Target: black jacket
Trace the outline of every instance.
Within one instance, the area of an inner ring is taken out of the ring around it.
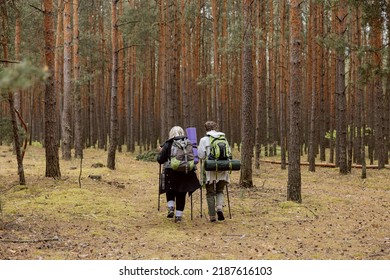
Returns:
[[[197,176],[195,169],[187,173],[173,171],[172,169],[165,169],[164,167],[163,172],[170,178],[168,183],[166,180],[168,186],[167,187],[171,190],[175,190],[181,192],[188,192],[190,196],[195,190],[201,187],[200,183]],[[185,136],[180,136],[173,138],[169,139],[162,145],[162,149],[157,157],[157,161],[161,164],[167,163],[170,158],[172,144],[174,139],[178,139],[185,138]]]

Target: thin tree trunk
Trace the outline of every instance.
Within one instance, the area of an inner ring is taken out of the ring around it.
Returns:
[[[62,111],[62,101],[61,103],[62,95],[62,84],[63,76],[63,55],[64,53],[63,48],[64,40],[63,36],[64,34],[63,29],[64,31],[63,22],[63,0],[58,0],[57,5],[57,24],[55,38],[55,51],[54,49],[55,54],[54,63],[55,63],[54,70],[54,77],[56,97],[56,101],[58,105],[56,111],[57,109],[57,114],[58,120],[57,118],[58,127],[57,127],[59,138],[61,139],[62,124],[62,119],[61,115]]]
[[[21,23],[20,12],[16,10],[15,30],[15,60],[18,61],[20,60],[20,55],[21,35]],[[13,94],[14,106],[16,110],[21,111],[21,98],[20,91],[15,91]],[[18,126],[20,124],[17,119]]]
[[[382,170],[385,166],[385,157],[387,157],[387,153],[385,154],[384,139],[384,130],[385,122],[383,108],[384,103],[382,81],[381,69],[382,57],[381,53],[382,47],[382,18],[381,14],[382,12],[381,5],[382,5],[380,1],[375,1],[372,5],[374,15],[371,15],[372,39],[372,46],[374,50],[373,56],[374,78],[374,104],[375,108],[374,112],[375,124],[374,132],[375,136],[375,152],[377,156],[378,162],[378,168]]]
[[[266,24],[267,23],[266,16],[266,1],[262,1],[258,3],[257,22],[258,28],[260,29],[258,49],[257,52],[258,56],[257,67],[257,98],[256,123],[255,146],[255,168],[260,168],[261,145],[266,143],[266,83],[266,70],[267,72],[266,53],[267,38],[266,29],[267,31]]]
[[[181,16],[180,24],[181,26],[180,34],[181,46],[180,56],[181,62],[180,81],[181,95],[183,102],[182,101],[183,123],[184,127],[189,127],[190,123],[190,109],[188,89],[188,82],[189,84],[188,75],[189,71],[188,67],[187,52],[187,41],[186,20],[185,15],[186,17],[185,8],[185,0],[181,0],[180,6]]]
[[[273,146],[274,140],[274,113],[273,100],[275,92],[275,73],[274,75],[275,67],[275,63],[276,57],[274,54],[275,43],[274,36],[275,36],[274,31],[274,22],[273,1],[268,1],[269,7],[269,15],[268,46],[268,81],[267,109],[267,143],[266,143],[268,151],[268,156],[273,156],[274,154]]]
[[[316,109],[317,87],[317,57],[318,55],[316,46],[317,24],[317,12],[316,14],[317,8],[313,1],[310,1],[310,17],[311,27],[309,31],[312,33],[311,40],[312,59],[308,62],[312,65],[310,76],[311,74],[311,88],[306,90],[311,91],[310,121],[309,136],[308,147],[309,171],[315,172],[315,140],[316,124],[315,120],[316,116]]]
[[[228,81],[229,71],[228,69],[229,65],[228,54],[226,51],[221,53],[221,69],[220,73],[221,73],[220,77],[221,81],[220,83],[221,87],[220,91],[221,97],[219,102],[220,104],[220,116],[221,120],[220,125],[221,131],[225,131],[225,132],[229,131],[230,120],[230,109],[228,101]],[[221,12],[222,26],[222,48],[227,50],[228,46],[228,42],[229,38],[228,27],[227,0],[222,0],[222,5],[221,3],[222,8]]]
[[[79,82],[80,76],[79,47],[79,15],[78,17],[79,0],[73,0],[73,43],[72,41],[73,49],[73,78],[74,76],[73,84],[74,95],[75,122],[75,158],[83,158],[83,133],[82,110],[81,95],[80,80]]]
[[[110,134],[110,139],[108,152],[107,163],[107,168],[114,170],[115,168],[115,161],[116,151],[118,139],[118,119],[117,96],[117,89],[118,67],[118,37],[117,14],[117,4],[118,0],[112,0],[111,5],[111,28],[112,36],[111,40],[112,54],[111,84],[111,95]]]
[[[64,21],[64,82],[63,101],[62,124],[62,158],[65,160],[70,160],[71,158],[72,132],[71,121],[72,102],[71,95],[72,91],[71,84],[71,64],[72,42],[71,13],[70,15],[71,7],[71,0],[64,0],[64,12],[63,14],[64,18],[63,23]]]
[[[364,179],[367,177],[366,161],[365,140],[366,125],[365,112],[365,104],[364,89],[361,83],[363,79],[361,71],[358,71],[357,74],[358,76],[357,91],[360,107],[359,105],[360,110],[359,115],[360,113],[360,120],[358,129],[358,133],[360,136],[360,154],[361,158],[360,160],[362,167],[361,174],[361,178]],[[356,10],[356,43],[358,49],[362,46],[362,29],[361,24],[362,12],[361,7],[358,6]],[[356,69],[362,65],[362,58],[359,56],[357,56],[357,62]]]
[[[106,86],[105,75],[106,68],[105,57],[103,56],[100,69],[101,73],[100,72],[99,77],[96,82],[99,84],[98,91],[98,104],[97,108],[99,108],[98,112],[98,131],[99,135],[98,142],[98,149],[106,149],[107,138],[106,113],[106,107],[108,106],[105,101],[105,90]],[[104,20],[103,15],[99,15],[99,29],[100,33],[101,45],[100,50],[102,54],[106,54],[106,48],[104,24]],[[103,5],[103,0],[100,0],[99,5]]]
[[[280,121],[280,138],[281,160],[281,168],[282,170],[286,169],[286,114],[286,94],[285,81],[286,79],[285,74],[288,69],[285,69],[286,51],[287,51],[285,39],[286,5],[286,0],[282,0],[280,9],[281,31],[281,44],[279,52],[280,57],[279,66],[280,72],[279,78],[280,76],[279,87],[279,96],[280,104],[279,111],[280,117],[279,115]]]
[[[117,146],[118,152],[122,152],[122,147],[124,143],[124,132],[125,130],[124,123],[125,118],[124,113],[125,83],[124,72],[126,67],[125,58],[124,60],[125,55],[124,46],[124,40],[122,31],[118,29],[118,71],[117,92],[118,114],[118,139]],[[118,18],[121,18],[123,15],[123,0],[118,0]]]
[[[10,91],[8,94],[9,110],[11,118],[11,123],[13,135],[14,145],[14,150],[16,155],[18,168],[19,182],[20,185],[25,185],[26,183],[23,164],[23,160],[21,151],[19,135],[18,123],[17,123],[15,103],[14,98],[14,94]],[[1,43],[3,46],[4,59],[7,67],[8,55],[8,40],[6,36],[2,34],[3,39]],[[8,18],[6,15],[3,21],[3,25],[5,31],[8,25]]]
[[[340,48],[337,52],[336,84],[337,108],[337,116],[336,120],[338,124],[337,127],[337,132],[336,136],[339,141],[339,169],[341,174],[348,174],[347,161],[347,121],[346,116],[347,112],[346,107],[346,96],[345,73],[345,53],[344,48]],[[338,25],[338,34],[342,39],[346,34],[346,27],[348,11],[346,1],[342,0],[338,9],[337,17]]]
[[[218,125],[220,125],[222,116],[221,115],[220,92],[220,83],[221,75],[220,71],[219,54],[219,24],[218,7],[217,0],[211,0],[212,18],[213,36],[214,40],[213,49],[213,63],[214,67],[213,69],[215,78],[214,81],[214,89],[213,87],[214,98],[212,99],[212,103],[215,104],[215,118]]]

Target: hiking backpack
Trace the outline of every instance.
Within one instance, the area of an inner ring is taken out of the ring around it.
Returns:
[[[209,135],[210,139],[210,153],[208,157],[208,159],[213,160],[227,160],[232,159],[232,156],[230,147],[225,135],[221,135],[217,137],[212,137],[214,136]]]
[[[171,167],[174,171],[187,173],[194,169],[194,159],[193,146],[191,142],[188,138],[180,138],[178,139],[174,139],[172,143],[171,149],[170,162]]]

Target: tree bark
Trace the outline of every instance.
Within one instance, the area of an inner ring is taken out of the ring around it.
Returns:
[[[266,143],[267,128],[266,123],[266,85],[267,69],[266,56],[267,34],[266,6],[266,1],[261,1],[258,4],[257,20],[257,24],[260,31],[258,41],[257,56],[258,54],[257,65],[257,97],[256,102],[257,106],[256,113],[256,122],[255,145],[255,168],[258,169],[260,168],[260,164],[261,150],[262,145]]]
[[[242,78],[242,124],[241,133],[242,145],[241,156],[242,166],[240,176],[240,187],[250,188],[253,187],[252,172],[253,142],[252,128],[253,126],[252,118],[253,118],[252,112],[253,94],[253,80],[252,47],[253,34],[252,15],[254,7],[253,6],[253,1],[249,0],[244,0],[243,5],[244,38],[243,39]]]
[[[310,63],[312,67],[311,69],[311,73],[309,73],[311,80],[311,88],[307,89],[311,91],[310,119],[309,137],[308,146],[309,171],[315,172],[315,156],[316,158],[315,149],[315,145],[316,121],[315,123],[316,115],[316,109],[317,87],[317,78],[318,80],[317,71],[317,57],[318,55],[316,46],[317,22],[317,7],[313,0],[310,3],[310,30],[307,32],[311,32],[312,36],[310,41],[312,54]]]
[[[221,115],[220,91],[220,80],[221,78],[219,58],[219,12],[218,7],[217,0],[211,0],[212,17],[213,41],[213,62],[214,84],[213,90],[214,96],[212,99],[212,103],[215,104],[214,110],[215,114],[212,118],[217,120],[217,124],[220,125],[222,116]]]
[[[302,22],[300,17],[301,15],[301,9],[300,5],[301,1],[297,0],[291,0],[290,5],[290,87],[290,120],[289,131],[290,135],[289,140],[288,151],[289,155],[288,160],[288,175],[287,200],[302,203],[301,190],[301,181],[300,158],[300,136],[301,128],[300,121],[301,87],[302,76],[301,69],[302,60],[301,55],[302,49],[301,30]]]
[[[72,90],[71,85],[71,65],[72,43],[71,13],[71,0],[64,0],[64,14],[63,12],[64,20],[63,18],[64,26],[64,81],[63,100],[62,123],[62,158],[65,160],[70,160],[71,158],[72,132],[71,119],[72,101],[71,97]]]
[[[385,142],[384,138],[385,124],[384,112],[383,110],[385,102],[383,93],[382,82],[381,68],[382,58],[381,52],[382,48],[382,18],[381,14],[382,12],[381,1],[374,1],[372,4],[373,13],[371,16],[372,37],[373,57],[372,61],[374,69],[373,79],[374,87],[374,93],[375,99],[374,104],[375,108],[374,112],[375,126],[374,130],[375,138],[375,151],[378,161],[378,168],[381,169],[385,167],[385,157],[387,157],[387,152],[385,155]]]
[[[110,139],[108,152],[107,165],[108,168],[114,170],[115,168],[115,161],[116,151],[118,139],[118,119],[117,96],[117,89],[118,67],[118,37],[117,14],[117,0],[112,0],[111,5],[111,28],[112,36],[111,40],[112,54],[111,84],[111,91],[110,130]]]
[[[346,99],[345,70],[345,47],[339,47],[337,50],[337,55],[336,82],[337,111],[337,119],[336,117],[337,127],[337,132],[336,136],[339,142],[339,170],[341,174],[348,174],[347,161],[347,121],[346,114],[347,116]],[[346,35],[346,27],[348,11],[347,4],[345,0],[341,0],[338,9],[337,15],[338,31],[338,35],[340,39],[344,40]]]
[[[79,16],[78,12],[79,4],[79,0],[73,0],[73,62],[73,87],[74,95],[75,125],[75,158],[83,158],[83,153],[84,139],[83,135],[82,108],[81,97],[80,80],[79,43]]]
[[[279,75],[280,79],[279,84],[279,100],[280,104],[279,106],[280,138],[281,160],[281,168],[282,170],[286,169],[286,91],[285,82],[286,78],[285,74],[287,70],[285,66],[286,54],[287,50],[285,38],[286,14],[286,0],[282,0],[280,3],[281,7],[280,8],[280,16],[281,24],[280,22],[281,34],[281,44],[279,48],[279,55],[280,57],[279,62],[280,68]]]
[[[45,143],[46,172],[45,175],[47,177],[60,178],[61,176],[59,161],[59,149],[57,131],[57,121],[58,117],[57,112],[57,101],[54,83],[54,39],[54,33],[53,4],[53,0],[44,0],[44,26],[45,48],[45,57],[48,70],[50,74],[46,81],[45,90]]]

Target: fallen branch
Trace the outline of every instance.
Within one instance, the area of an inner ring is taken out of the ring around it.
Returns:
[[[0,63],[20,63],[20,61],[11,60],[5,59],[0,59]]]
[[[315,217],[317,219],[320,217],[315,213],[313,212],[315,211],[313,211],[308,207],[304,205],[300,205],[310,211]]]
[[[0,239],[0,242],[11,243],[35,243],[51,241],[59,241],[59,239],[58,237],[54,237],[52,238],[39,239],[33,240],[20,240],[4,239]]]

